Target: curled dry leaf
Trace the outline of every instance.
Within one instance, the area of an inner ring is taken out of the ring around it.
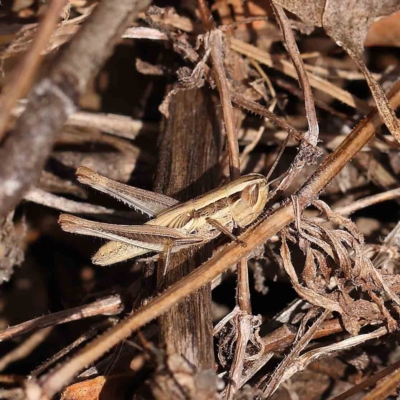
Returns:
[[[253,361],[259,358],[263,347],[261,339],[259,335],[259,328],[261,324],[261,317],[247,314],[238,307],[236,307],[214,327],[213,332],[214,336],[218,336],[219,345],[218,350],[218,358],[222,366],[226,366],[233,357],[234,355],[234,349],[238,339],[239,330],[238,326],[241,320],[246,319],[251,328],[249,336],[246,344],[245,361]]]
[[[311,304],[333,311],[340,312],[345,330],[356,336],[363,325],[385,321],[389,331],[395,330],[397,325],[383,301],[388,298],[398,305],[399,299],[397,295],[368,257],[364,247],[364,239],[353,222],[331,210],[327,204],[319,200],[312,203],[327,216],[328,221],[340,225],[346,229],[332,229],[320,223],[306,219],[297,212],[295,227],[297,231],[292,230],[297,237],[299,246],[306,256],[302,274],[303,284],[299,280],[293,265],[286,240],[288,238],[287,230],[282,233],[281,255],[283,260],[283,264],[297,293]],[[368,301],[365,296],[369,297]]]
[[[343,225],[362,245],[364,243],[364,239],[362,235],[356,226],[351,220],[332,210],[326,203],[321,200],[317,200],[313,202],[313,205],[326,215],[327,219],[339,225]]]
[[[378,109],[382,118],[389,130],[399,143],[400,141],[400,127],[395,114],[389,103],[387,98],[383,90],[366,66],[363,60],[363,50],[369,27],[374,21],[380,17],[392,14],[400,9],[400,2],[397,0],[372,0],[354,1],[350,2],[346,0],[315,0],[306,2],[299,0],[274,0],[274,3],[278,4],[296,15],[306,23],[316,26],[324,28],[329,36],[340,46],[344,48],[354,61],[363,73],[370,88]]]
[[[319,306],[330,311],[336,311],[343,314],[343,310],[337,302],[326,297],[318,294],[313,291],[312,290],[301,285],[298,279],[292,263],[291,261],[290,252],[285,238],[282,239],[281,254],[282,258],[284,267],[289,276],[296,291],[300,296],[304,298],[312,304]]]

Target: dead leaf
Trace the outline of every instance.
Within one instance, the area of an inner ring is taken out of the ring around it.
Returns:
[[[312,304],[330,311],[336,311],[342,314],[343,311],[340,305],[334,300],[324,296],[318,294],[306,287],[300,284],[295,271],[293,265],[291,261],[290,252],[285,237],[282,237],[281,254],[282,259],[284,267],[290,278],[293,286],[297,293]]]
[[[61,400],[98,400],[104,398],[111,399],[124,398],[126,395],[127,385],[133,377],[125,375],[126,376],[101,376],[73,384],[65,388],[61,395]]]
[[[372,23],[368,32],[368,35],[364,44],[366,46],[389,46],[400,47],[400,11],[387,17],[380,18],[380,19]]]

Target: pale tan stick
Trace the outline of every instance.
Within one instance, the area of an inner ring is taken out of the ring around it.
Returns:
[[[335,208],[334,211],[339,213],[343,215],[349,215],[359,210],[370,206],[378,203],[394,199],[400,197],[400,187],[395,189],[391,190],[381,193],[363,198],[356,201],[348,205],[340,207]]]
[[[90,112],[78,111],[69,117],[65,124],[67,126],[71,126],[97,129],[110,134],[132,140],[135,139],[140,132],[149,132],[154,134],[158,132],[158,125],[154,123],[146,122],[139,120],[133,119],[127,116],[112,114],[94,113]],[[13,109],[12,114],[15,117],[20,116],[25,109],[25,105],[21,104]]]
[[[234,38],[230,38],[230,45],[231,49],[256,60],[260,63],[272,68],[276,69],[293,78],[298,78],[295,69],[291,63],[285,60],[275,60],[270,54],[240,40]],[[366,114],[370,110],[370,106],[364,101],[344,90],[339,88],[328,81],[318,76],[312,74],[308,74],[310,85],[314,88],[322,91],[350,106]]]
[[[324,310],[321,314],[294,346],[289,354],[275,370],[271,376],[267,385],[263,393],[266,399],[273,394],[279,386],[283,379],[285,372],[296,360],[299,356],[300,352],[305,348],[312,339],[317,330],[331,312],[328,310]]]

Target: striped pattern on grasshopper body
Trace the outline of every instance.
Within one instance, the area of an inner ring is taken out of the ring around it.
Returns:
[[[85,167],[78,167],[77,176],[79,181],[114,197],[154,218],[142,225],[118,225],[93,222],[70,215],[64,214],[60,216],[59,223],[64,231],[103,238],[111,240],[101,247],[92,259],[93,263],[104,266],[109,265],[152,252],[175,252],[182,249],[203,244],[217,237],[221,232],[230,234],[235,227],[243,228],[254,222],[262,212],[268,199],[268,185],[264,176],[257,174],[250,174],[239,178],[223,186],[184,203],[180,203],[169,197],[129,186],[106,178]]]

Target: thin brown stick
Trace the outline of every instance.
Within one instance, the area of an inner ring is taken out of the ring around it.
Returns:
[[[277,101],[277,97],[275,89],[271,81],[268,76],[257,61],[250,58],[249,60],[250,62],[254,67],[262,78],[266,84],[272,98],[272,101],[268,108],[271,111],[273,111],[276,105]]]
[[[86,341],[90,340],[100,332],[114,325],[118,321],[115,317],[111,318],[111,317],[93,326],[86,332],[75,340],[69,345],[65,347],[61,350],[55,354],[51,356],[51,358],[47,360],[32,371],[29,375],[31,377],[37,377],[47,369],[48,369],[58,361],[69,353],[74,349],[79,346]]]
[[[121,298],[117,295],[113,295],[106,298],[96,301],[92,303],[76,307],[33,319],[17,325],[8,328],[0,332],[0,341],[10,340],[11,339],[26,333],[34,329],[38,329],[82,319],[100,315],[104,315],[117,314],[121,312]]]
[[[286,148],[290,137],[288,134],[285,139],[282,143],[280,147],[273,163],[270,168],[267,175],[266,174],[266,179],[268,182],[273,173]]]
[[[231,180],[238,178],[240,175],[239,152],[237,134],[234,124],[234,119],[228,83],[222,59],[223,52],[223,45],[222,32],[219,30],[212,30],[210,34],[211,57],[213,66],[214,74],[220,96],[226,130],[229,159],[230,173]]]
[[[222,59],[223,51],[222,31],[218,30],[214,30],[210,33],[211,51],[211,57],[215,76],[220,96],[223,112],[227,138],[230,173],[230,179],[233,180],[240,176],[240,162],[238,140],[228,81],[226,75]],[[232,399],[237,389],[237,383],[242,373],[246,348],[250,337],[252,328],[249,317],[251,314],[251,306],[250,291],[247,259],[243,257],[237,265],[237,274],[236,301],[240,309],[243,313],[239,315],[238,330],[234,359],[229,372],[230,379],[227,392],[227,399]]]
[[[305,140],[305,134],[299,131],[292,126],[282,118],[277,116],[265,107],[231,90],[231,98],[233,102],[241,107],[259,115],[267,119],[271,122],[284,130],[291,136],[298,141]]]
[[[240,176],[240,162],[238,140],[228,81],[223,62],[224,49],[222,31],[215,29],[209,32],[209,40],[211,48],[210,52],[213,68],[214,75],[217,85],[220,97],[223,113],[227,139],[227,145],[229,158],[230,178],[232,181]],[[237,375],[241,376],[245,352],[251,328],[250,324],[239,321],[238,330],[239,328],[238,340],[236,344],[234,360],[231,367],[230,372],[231,382],[228,386],[228,399],[232,398],[236,390],[235,379]],[[241,259],[237,266],[237,276],[236,299],[239,308],[247,315],[251,315],[251,306],[247,259]],[[212,28],[213,22],[212,17],[208,7],[203,0],[199,0],[199,7],[203,18],[204,26],[208,29]],[[246,319],[246,315],[238,319],[242,318]]]
[[[238,387],[238,383],[243,372],[243,368],[247,345],[249,341],[253,328],[250,317],[252,313],[249,282],[248,265],[247,258],[242,258],[237,265],[237,275],[236,298],[237,304],[241,311],[238,317],[238,321],[236,329],[238,330],[234,356],[229,373],[229,381],[226,394],[226,399],[233,399]]]
[[[52,0],[48,8],[45,16],[38,29],[35,37],[30,48],[16,68],[12,73],[2,91],[0,107],[0,143],[3,138],[10,114],[18,99],[25,95],[29,88],[43,58],[42,54],[45,50],[50,40],[60,18],[61,13],[68,0]]]
[[[92,342],[58,370],[49,375],[42,385],[43,391],[50,397],[57,392],[87,365],[96,360],[113,347],[132,334],[132,332],[138,329],[171,308],[178,302],[204,285],[210,282],[244,257],[248,256],[254,248],[264,243],[288,224],[294,220],[293,204],[287,203],[265,218],[257,225],[243,233],[239,238],[247,244],[246,248],[234,242],[225,247],[208,261],[154,299],[149,302],[129,317]],[[309,205],[350,160],[374,135],[382,123],[378,112],[375,108],[369,115],[356,126],[352,132],[343,142],[322,164],[301,189],[298,194],[300,206],[304,208]],[[396,82],[389,95],[391,105],[395,110],[400,104],[400,82]]]
[[[400,360],[399,360],[388,367],[378,372],[359,383],[348,390],[335,397],[329,400],[345,400],[358,393],[379,381],[400,368]]]
[[[248,17],[238,21],[236,21],[227,25],[221,25],[217,28],[223,31],[227,31],[232,30],[243,24],[251,24],[252,22],[261,21],[268,21],[268,17],[266,16],[256,16],[254,17]]]
[[[5,139],[3,145],[0,149],[0,217],[7,215],[18,203],[23,195],[38,178],[59,131],[67,119],[75,110],[75,102],[79,94],[83,92],[89,79],[93,76],[111,53],[115,44],[120,38],[123,32],[138,12],[149,4],[149,0],[103,0],[96,8],[84,25],[64,49],[60,53],[50,68],[49,73],[34,86],[30,94],[26,110],[16,123],[15,131]]]
[[[23,342],[17,347],[6,354],[0,359],[0,371],[2,371],[10,364],[22,359],[26,357],[30,354],[48,337],[51,332],[53,328],[51,327],[47,327],[33,334],[27,339]]]
[[[251,333],[253,329],[252,322],[252,317],[249,313],[245,312],[244,314],[242,311],[243,316],[239,314],[237,327],[238,335],[236,342],[234,357],[229,374],[229,383],[227,386],[225,399],[233,399],[235,394],[238,389],[239,383],[243,374],[243,368],[246,354],[246,350],[248,342],[249,342]],[[247,260],[243,259],[241,261],[246,263],[246,271],[247,269]],[[240,282],[238,278],[238,286]]]
[[[272,0],[270,0],[280,26],[287,49],[297,73],[298,79],[304,94],[305,107],[309,130],[306,132],[305,137],[312,145],[316,146],[318,141],[319,129],[314,102],[313,95],[309,82],[306,70],[291,28],[290,23],[282,7],[277,4]]]
[[[248,271],[247,258],[245,258],[240,260],[237,271],[238,276],[237,279],[237,286],[236,290],[237,298],[237,302],[241,310],[245,311],[251,315],[251,309],[250,291]]]
[[[206,2],[206,0],[198,0],[198,7],[203,25],[207,32],[215,28],[215,23],[209,8]]]
[[[393,395],[400,384],[400,368],[398,367],[389,377],[379,384],[361,399],[363,400],[386,400],[389,396]]]
[[[288,19],[283,9],[271,0],[271,4],[273,8],[280,26],[288,52],[296,71],[297,77],[304,94],[305,107],[309,130],[304,135],[308,145],[315,147],[318,143],[319,129],[312,92],[304,65],[303,61],[301,57]],[[287,174],[280,183],[276,190],[276,193],[282,192],[286,190],[308,162],[309,164],[312,155],[310,151],[315,151],[314,157],[321,152],[315,150],[307,149],[306,145],[302,141],[298,152],[288,169]]]

